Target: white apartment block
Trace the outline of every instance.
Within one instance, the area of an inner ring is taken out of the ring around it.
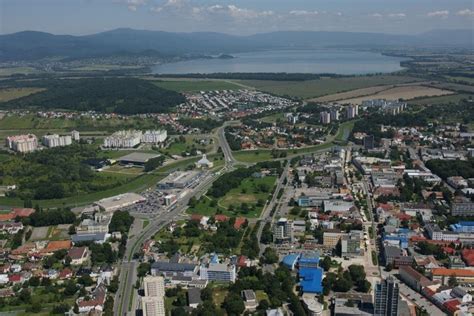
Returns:
[[[135,130],[121,130],[123,131],[118,131],[114,133],[110,136],[104,139],[104,147],[115,148],[132,148],[141,143],[142,136],[142,132]]]
[[[145,143],[161,143],[165,141],[167,137],[167,131],[165,130],[148,130],[144,132],[141,138],[141,141]]]
[[[165,316],[165,310],[164,299],[165,293],[164,278],[160,276],[148,276],[143,279],[144,294],[146,295],[141,299],[143,314],[145,316]]]
[[[164,278],[160,276],[148,276],[143,279],[143,284],[144,288],[145,296],[150,297],[163,297],[165,294]]]
[[[42,141],[43,145],[49,148],[60,147],[67,146],[72,144],[72,138],[70,135],[60,136],[57,134],[53,134],[51,135],[47,135],[43,136]]]
[[[166,314],[165,310],[164,299],[162,298],[150,297],[146,297],[146,296],[141,298],[141,300],[143,316],[165,316]]]
[[[72,140],[77,141],[81,140],[80,139],[80,135],[79,131],[73,130],[71,133]]]
[[[331,121],[331,116],[329,112],[328,112],[325,111],[320,113],[320,119],[322,124],[329,124]]]
[[[32,134],[29,134],[25,135],[19,135],[7,137],[6,142],[6,146],[10,149],[17,152],[24,153],[32,152],[36,150],[38,146],[38,141],[36,136]]]

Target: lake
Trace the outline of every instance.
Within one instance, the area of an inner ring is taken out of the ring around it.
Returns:
[[[288,50],[262,51],[230,54],[236,58],[230,59],[198,59],[172,63],[157,65],[152,68],[152,72],[158,74],[214,73],[256,73],[260,72],[269,73],[276,73],[280,72],[293,73],[331,73],[345,75],[376,73],[387,73],[397,71],[403,69],[400,65],[400,61],[406,60],[404,58],[385,56],[379,53],[360,51],[328,49],[319,49],[317,50]]]

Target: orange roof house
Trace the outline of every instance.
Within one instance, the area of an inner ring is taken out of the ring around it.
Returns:
[[[234,228],[237,230],[239,230],[246,222],[247,221],[246,218],[240,217],[239,217],[235,219]]]
[[[50,241],[46,247],[42,252],[51,253],[49,252],[54,252],[56,251],[65,249],[68,250],[71,248],[72,248],[72,242],[69,240],[64,240],[60,241]]]

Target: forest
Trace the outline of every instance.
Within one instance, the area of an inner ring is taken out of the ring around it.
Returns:
[[[47,150],[37,151],[23,156],[19,155],[15,155],[0,165],[0,184],[5,185],[16,184],[18,188],[8,194],[12,197],[18,197],[26,200],[31,199],[39,200],[48,199],[58,199],[66,197],[109,189],[124,183],[125,179],[120,179],[113,176],[106,176],[100,175],[92,171],[83,161],[88,159],[97,157],[96,150],[91,146],[80,144],[74,144],[70,146],[53,148]]]
[[[431,171],[439,176],[444,180],[449,177],[454,176],[461,176],[466,179],[470,178],[474,178],[474,158],[467,161],[455,160],[448,160],[432,159],[427,162],[426,165]]]
[[[168,112],[175,106],[186,101],[185,97],[179,93],[161,88],[145,80],[133,78],[85,78],[70,80],[57,80],[53,79],[38,81],[11,81],[4,87],[32,87],[43,88],[47,90],[2,103],[1,108],[16,108],[62,109],[80,111],[93,111],[110,113],[129,114],[154,113]]]

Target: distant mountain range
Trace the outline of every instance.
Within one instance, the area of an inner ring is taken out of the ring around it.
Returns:
[[[376,33],[340,32],[285,31],[242,36],[208,32],[180,33],[126,29],[117,29],[110,31],[84,36],[60,35],[34,31],[27,31],[4,35],[0,35],[0,61],[23,60],[36,60],[49,57],[78,58],[106,56],[117,54],[155,54],[159,56],[228,53],[266,49],[291,48],[341,47],[364,48],[423,47],[444,47],[451,48],[455,47],[473,49],[473,30],[435,30],[417,35],[399,35]]]

